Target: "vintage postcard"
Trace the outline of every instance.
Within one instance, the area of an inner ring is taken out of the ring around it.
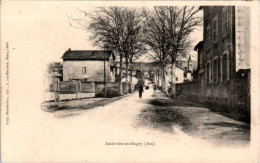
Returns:
[[[259,30],[259,1],[102,1],[12,1],[2,0],[1,5],[1,154],[1,162],[8,162],[166,162],[205,163],[209,162],[224,163],[259,163]]]

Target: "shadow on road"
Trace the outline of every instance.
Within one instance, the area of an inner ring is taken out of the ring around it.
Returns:
[[[230,123],[224,122],[219,122],[215,123],[204,123],[204,125],[211,125],[215,126],[228,127],[240,129],[246,129],[250,130],[250,126],[249,125],[241,124]]]
[[[165,132],[173,132],[173,126],[176,125],[181,126],[184,131],[186,130],[190,130],[192,125],[191,121],[187,118],[182,115],[176,110],[171,108],[167,108],[162,106],[158,106],[154,105],[155,106],[150,106],[142,110],[140,114],[138,115],[139,117],[139,125],[142,126],[147,126],[157,130],[161,130]]]
[[[194,136],[209,140],[218,144],[222,142],[224,143],[236,144],[248,144],[250,137],[250,126],[249,124],[234,120],[227,117],[211,110],[201,104],[191,101],[184,97],[178,97],[174,99],[169,98],[161,92],[158,91],[153,93],[152,98],[148,99],[143,99],[141,102],[148,104],[146,108],[144,108],[138,116],[139,125],[158,130],[165,132],[169,132],[174,133],[174,127],[181,127],[183,132],[191,136]]]

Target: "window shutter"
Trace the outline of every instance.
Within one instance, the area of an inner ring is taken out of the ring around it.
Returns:
[[[205,70],[206,74],[205,72],[205,78],[207,84],[208,82],[208,66],[206,62],[205,66]]]
[[[211,65],[209,60],[209,70],[208,68],[209,74],[209,80],[208,80],[210,84],[211,82]]]
[[[212,62],[211,65],[211,82],[213,82],[214,72],[214,62]]]
[[[223,58],[221,55],[219,59],[220,61],[219,60],[220,67],[219,65],[220,69],[220,71],[219,69],[220,73],[220,82],[224,81],[223,80]]]
[[[211,36],[210,25],[208,25],[206,31],[206,47],[209,48],[210,48],[211,42]]]
[[[216,15],[214,19],[212,21],[212,38],[213,42],[216,42],[218,39],[217,40],[218,36],[218,24],[217,26],[218,20],[217,22],[218,16]]]
[[[222,10],[222,35],[225,36],[226,32],[226,23],[225,25],[226,17],[225,19],[226,14],[225,11],[226,13],[225,8],[225,6]]]
[[[225,10],[226,16],[226,32],[228,32],[229,28],[229,11],[227,7],[226,8],[226,12]]]
[[[226,63],[227,61],[226,65],[227,63],[227,75],[226,78],[228,82],[230,79],[230,67],[229,54],[227,54],[227,58]]]
[[[216,58],[216,66],[215,64],[216,72],[215,71],[216,75],[215,73],[216,79],[216,84],[218,81],[218,73],[219,75],[218,70],[219,72],[218,67],[219,64],[218,63],[218,58]]]

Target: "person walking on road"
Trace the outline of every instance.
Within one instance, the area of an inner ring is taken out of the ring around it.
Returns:
[[[139,98],[142,98],[142,94],[144,91],[143,86],[144,85],[140,84],[138,89],[139,93]]]
[[[156,91],[157,87],[158,86],[154,85],[154,91]]]

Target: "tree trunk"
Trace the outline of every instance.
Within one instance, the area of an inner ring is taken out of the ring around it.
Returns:
[[[120,95],[123,95],[123,91],[122,80],[122,54],[120,54],[120,75],[119,73],[120,78],[119,76],[119,80],[120,88],[119,86]]]
[[[129,92],[128,87],[128,83],[129,85],[128,80],[128,57],[126,54],[126,77],[125,75],[126,81],[125,79],[126,83],[126,94],[128,94],[128,90]]]
[[[157,80],[156,78],[157,82],[157,86],[159,86],[160,82],[159,84],[160,72],[160,70],[158,68],[157,75]]]
[[[163,64],[162,69],[162,91],[165,92],[166,92],[166,88],[165,79],[165,67]]]
[[[130,93],[132,93],[132,73],[133,67],[132,66],[132,62],[130,60]]]
[[[176,76],[175,72],[176,68],[176,63],[174,62],[172,62],[171,69],[171,73],[172,71],[171,76],[171,88],[172,92],[171,93],[172,95],[171,96],[175,98],[176,96],[176,80],[175,82]]]

